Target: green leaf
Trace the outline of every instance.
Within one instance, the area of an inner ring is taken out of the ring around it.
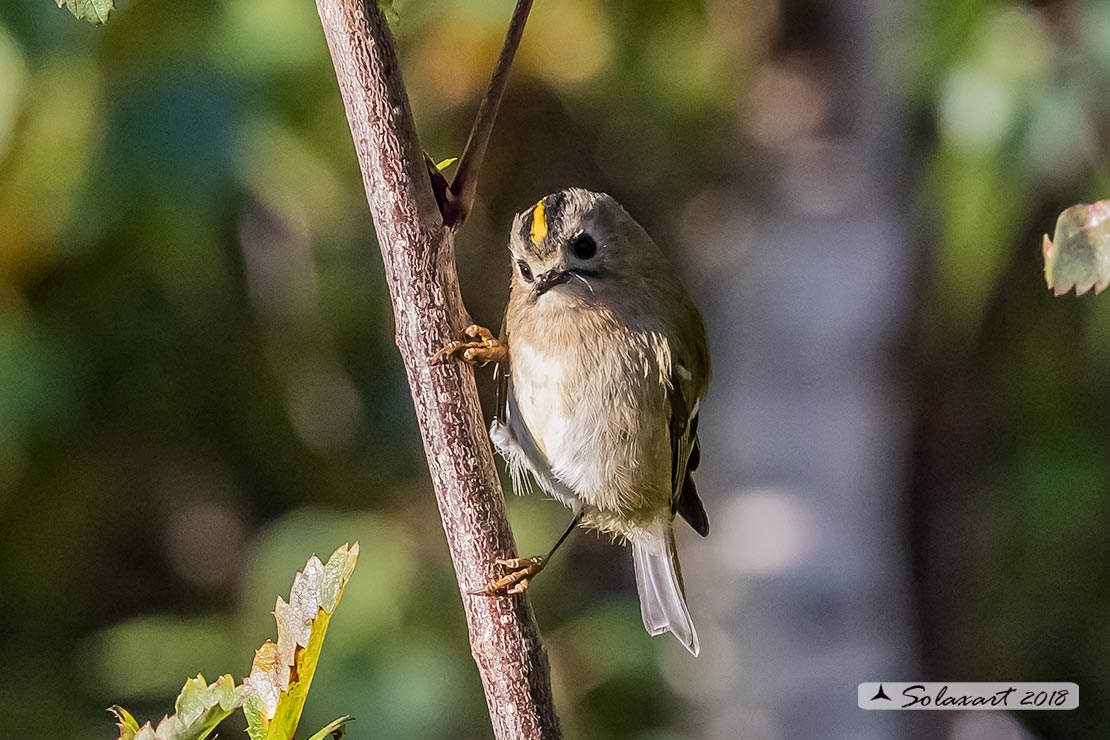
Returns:
[[[335,740],[341,738],[345,732],[345,724],[352,718],[349,716],[344,716],[333,721],[320,730],[309,738],[309,740],[324,740],[330,735]]]
[[[308,562],[304,570],[295,577],[288,603],[279,597],[274,610],[278,628],[278,643],[267,641],[257,651],[250,675],[245,682],[251,695],[246,702],[244,708],[251,740],[292,740],[297,727],[318,661],[331,616],[355,567],[359,548],[357,543],[343,546],[336,550],[325,565],[314,555]]]
[[[250,740],[263,740],[266,735],[268,719],[266,715],[263,701],[260,695],[255,692],[246,697],[243,706],[243,712],[247,722],[247,732]]]
[[[1042,246],[1045,264],[1045,276],[1048,287],[1058,296],[1066,293],[1074,287],[1077,295],[1082,295],[1093,287],[1096,294],[1107,288],[1110,283],[1110,199],[1090,204],[1079,204],[1066,209],[1058,219],[1053,239],[1045,235]]]
[[[204,740],[236,709],[243,708],[250,740],[292,740],[301,716],[330,620],[356,564],[360,546],[356,543],[338,548],[325,565],[314,555],[295,577],[288,603],[279,597],[274,611],[278,628],[278,642],[266,641],[256,652],[250,676],[239,686],[226,674],[209,686],[201,674],[186,682],[175,703],[175,714],[163,718],[156,727],[149,722],[141,727],[131,714],[117,706],[110,709],[116,716],[120,740]],[[312,740],[322,740],[330,734],[337,738],[342,735],[346,716],[331,723],[314,736]]]
[[[114,0],[57,0],[58,7],[65,6],[76,18],[85,20],[96,25],[107,23],[110,14],[114,9]]]
[[[389,24],[394,26],[399,22],[400,18],[395,6],[395,0],[379,0],[379,6]]]
[[[176,736],[181,740],[202,740],[215,730],[218,724],[235,710],[241,706],[246,690],[236,686],[231,676],[225,674],[210,686],[206,686],[202,675],[187,681],[175,705],[177,719],[184,725],[184,729]]]
[[[458,161],[458,157],[451,157],[443,160],[436,164],[435,165],[436,169],[441,172],[453,164]]]
[[[111,709],[117,718],[120,731],[119,740],[205,740],[219,724],[241,705],[246,694],[246,688],[236,686],[231,676],[225,674],[209,686],[202,675],[187,680],[175,703],[175,714],[163,718],[155,728],[150,722],[140,727],[130,713],[118,706]]]
[[[128,711],[117,705],[108,709],[117,717],[117,726],[120,732],[119,740],[132,740],[139,731],[140,727],[138,723]]]

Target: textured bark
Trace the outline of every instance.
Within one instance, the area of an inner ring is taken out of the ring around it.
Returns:
[[[492,598],[467,594],[483,587],[493,571],[494,558],[515,557],[515,545],[504,511],[503,499],[481,413],[472,371],[459,362],[429,368],[427,360],[469,321],[461,300],[454,260],[453,234],[444,226],[415,133],[410,107],[401,78],[392,35],[375,0],[317,0],[317,5],[337,75],[379,241],[395,315],[397,343],[404,362],[439,507],[465,609],[472,652],[480,672],[496,739],[560,737],[551,691],[548,662],[527,597]]]

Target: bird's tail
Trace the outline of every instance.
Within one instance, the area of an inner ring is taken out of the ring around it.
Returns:
[[[641,536],[631,540],[637,587],[640,600],[643,621],[646,629],[651,635],[656,636],[668,631],[675,635],[695,657],[699,654],[700,644],[687,607],[673,531],[669,522],[660,536],[652,537]]]

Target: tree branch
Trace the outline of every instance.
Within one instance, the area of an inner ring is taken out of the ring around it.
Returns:
[[[515,557],[515,545],[504,511],[503,499],[482,418],[472,371],[459,362],[429,368],[427,360],[468,322],[457,279],[452,231],[444,225],[418,141],[397,61],[394,40],[376,0],[316,0],[339,83],[379,241],[395,315],[397,343],[404,362],[439,507],[465,609],[472,652],[480,672],[497,740],[559,738],[560,734],[551,694],[548,662],[528,599],[523,596],[494,598],[467,595],[485,586],[496,558]]]

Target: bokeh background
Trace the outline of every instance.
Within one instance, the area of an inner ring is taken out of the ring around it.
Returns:
[[[552,660],[558,701],[568,738],[1102,740],[1110,735],[1110,296],[1051,298],[1041,276],[1039,241],[1064,206],[1110,196],[1110,4],[1104,1],[902,0],[539,0],[526,33],[482,181],[477,212],[457,239],[463,290],[477,320],[497,326],[509,279],[504,247],[510,216],[552,190],[576,184],[613,193],[672,256],[708,320],[716,380],[704,411],[702,491],[715,529],[708,540],[679,535],[704,651],[695,663],[675,641],[643,634],[627,551],[581,533],[531,593]],[[303,726],[310,731],[341,714],[356,715],[349,738],[475,738],[490,732],[392,329],[381,265],[334,76],[312,2],[301,0],[122,1],[107,27],[91,28],[45,0],[0,4],[0,633],[4,639],[0,716],[22,738],[114,738],[106,706],[118,702],[145,719],[167,712],[186,675],[246,674],[254,648],[275,631],[270,611],[308,555],[359,539],[363,556],[330,632]],[[459,154],[513,5],[509,0],[397,0],[396,32],[423,146],[436,160]],[[1053,714],[865,713],[854,708],[858,680],[1078,681],[1082,708]],[[510,513],[522,550],[543,551],[568,517],[552,501],[511,498]]]

